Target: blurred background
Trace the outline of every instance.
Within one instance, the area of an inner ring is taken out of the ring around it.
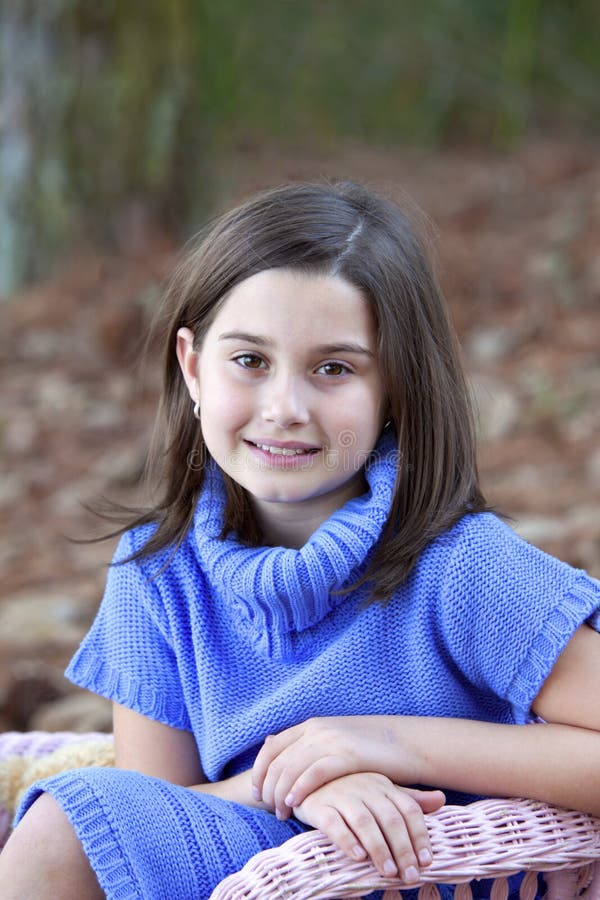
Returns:
[[[68,540],[101,534],[103,526],[80,505],[102,494],[127,503],[135,501],[159,384],[155,367],[140,365],[140,347],[179,247],[211,216],[258,189],[289,179],[355,178],[401,201],[407,196],[425,210],[435,242],[436,264],[459,332],[480,414],[481,471],[489,500],[513,517],[515,527],[525,538],[600,578],[600,36],[596,2],[553,0],[303,0],[146,0],[143,5],[107,0],[0,0],[0,566],[0,729],[110,728],[107,704],[71,688],[61,673],[97,608],[114,542],[80,545]]]

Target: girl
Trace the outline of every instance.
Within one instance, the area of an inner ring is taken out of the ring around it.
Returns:
[[[20,822],[0,859],[1,898],[199,900],[259,850],[278,844],[306,827],[320,828],[357,860],[368,856],[384,875],[399,872],[410,883],[432,859],[423,816],[445,801],[463,802],[475,795],[525,795],[600,815],[600,637],[594,627],[600,605],[600,584],[523,542],[487,508],[478,484],[467,390],[444,304],[421,247],[400,210],[357,185],[292,185],[264,193],[222,218],[180,265],[168,290],[168,329],[159,431],[164,444],[151,452],[162,492],[153,508],[134,519],[123,533],[97,618],[67,670],[71,680],[113,700],[117,769],[76,770],[39,782],[28,793],[16,818]]]

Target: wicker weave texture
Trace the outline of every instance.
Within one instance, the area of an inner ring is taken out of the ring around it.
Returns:
[[[507,876],[522,871],[528,872],[520,889],[523,900],[535,897],[538,871],[556,874],[547,876],[548,898],[558,900],[581,896],[589,900],[600,900],[600,852],[600,820],[582,813],[564,810],[531,800],[486,799],[464,807],[446,806],[426,817],[433,850],[433,863],[421,872],[421,900],[433,900],[440,895],[434,884],[458,884],[456,900],[467,900],[472,895],[467,883],[476,878],[497,878],[491,893],[492,900],[502,900],[508,895]],[[386,890],[386,900],[399,896],[398,891],[419,886],[405,884],[398,878],[382,878],[369,862],[353,862],[319,832],[313,831],[292,838],[280,847],[261,852],[251,859],[241,871],[225,879],[213,892],[211,900],[328,900],[362,897],[374,890]]]

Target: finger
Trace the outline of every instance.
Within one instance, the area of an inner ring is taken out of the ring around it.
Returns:
[[[350,858],[356,861],[364,860],[367,856],[367,852],[360,842],[354,831],[338,810],[332,807],[326,807],[314,820],[314,827],[320,830],[343,852]]]
[[[350,763],[349,759],[336,755],[332,755],[318,759],[308,766],[294,780],[293,771],[286,769],[285,773],[278,782],[275,792],[276,802],[291,808],[299,805],[313,792],[324,785],[336,779],[349,774],[353,774],[357,771]]]
[[[262,783],[261,794],[264,802],[286,817],[294,806],[301,805],[290,789],[308,767],[315,765],[321,773],[317,780],[320,786],[346,773],[340,760],[331,765],[329,758],[320,758],[322,750],[307,743],[304,735],[283,749],[270,763]]]
[[[320,787],[342,776],[354,773],[355,768],[349,759],[338,754],[324,756],[322,747],[310,744],[304,735],[286,748],[271,762],[262,785],[262,799],[283,813],[302,803],[306,797]]]
[[[265,740],[253,764],[251,777],[253,796],[258,800],[262,799],[262,793],[264,781],[268,771],[272,763],[282,751],[297,739],[300,730],[300,726],[293,726],[276,735],[268,735]]]
[[[415,881],[414,867],[428,866],[432,861],[432,847],[423,810],[415,798],[407,791],[403,789],[395,789],[389,793],[390,802],[394,805],[396,811],[383,825],[395,859],[406,881]],[[402,821],[403,826],[399,827],[398,819]]]
[[[293,805],[285,803],[285,798],[289,793],[289,786],[301,773],[304,761],[300,744],[297,740],[293,745],[287,747],[276,757],[271,762],[263,780],[262,789],[262,800],[276,810],[285,814],[291,809]]]
[[[445,794],[440,790],[423,790],[401,787],[402,791],[414,798],[424,813],[435,812],[445,804],[446,800]]]
[[[379,796],[368,802],[362,802],[352,807],[348,807],[343,811],[348,826],[356,838],[358,846],[362,846],[373,864],[383,877],[393,877],[402,872],[401,863],[395,860],[394,852],[388,839],[393,836],[401,859],[407,872],[412,867],[418,881],[418,872],[415,866],[415,860],[410,841],[403,819],[395,805],[386,797]]]

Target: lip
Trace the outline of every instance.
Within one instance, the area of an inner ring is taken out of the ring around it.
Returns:
[[[255,441],[246,439],[245,443],[249,450],[265,468],[290,469],[298,469],[312,463],[320,448],[301,442],[291,442],[268,440]],[[287,452],[278,452],[274,453],[264,449],[260,444]]]
[[[284,449],[308,451],[313,451],[321,449],[313,444],[296,441],[284,441],[268,438],[251,439],[247,438],[246,442],[254,445],[260,447],[261,445],[266,446]]]

